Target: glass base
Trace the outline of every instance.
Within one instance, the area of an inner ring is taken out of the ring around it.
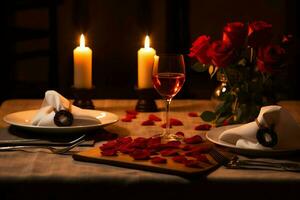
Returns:
[[[184,137],[180,136],[170,133],[168,134],[164,132],[160,134],[157,134],[151,137],[161,137],[162,141],[162,143],[166,143],[170,141],[180,141],[184,139],[182,138]]]

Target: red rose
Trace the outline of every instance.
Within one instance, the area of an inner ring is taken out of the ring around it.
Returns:
[[[213,64],[217,66],[218,67],[226,67],[230,64],[234,62],[236,59],[236,55],[235,55],[233,47],[228,43],[224,43],[223,41],[217,41],[213,42],[208,52],[209,57],[211,57]]]
[[[248,45],[251,47],[256,48],[260,46],[264,46],[270,43],[272,35],[272,25],[267,23],[263,21],[258,21],[254,22],[249,25],[248,36]]]
[[[232,22],[234,23],[229,23],[224,27],[223,34],[223,42],[228,43],[230,43],[233,47],[237,48],[240,48],[244,46],[246,41],[247,35],[247,28],[243,23],[239,22]]]
[[[258,54],[257,65],[259,70],[262,72],[266,72],[273,73],[281,71],[283,66],[284,61],[286,54],[285,50],[283,48],[278,45],[268,45],[268,46],[260,48],[259,47]]]
[[[207,54],[207,52],[210,46],[210,37],[208,36],[203,35],[199,37],[198,37],[194,43],[192,45],[192,49],[191,47],[189,56],[193,58],[196,58],[200,63],[204,64],[208,64],[210,63],[210,59]]]

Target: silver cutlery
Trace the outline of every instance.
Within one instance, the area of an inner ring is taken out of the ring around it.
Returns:
[[[229,158],[225,156],[217,150],[216,149],[212,149],[210,153],[209,153],[218,163],[227,167],[227,168],[234,169],[259,169],[270,170],[285,171],[289,171],[300,172],[300,164],[298,163],[293,162],[275,161],[265,161],[259,160],[245,159],[241,159],[237,156],[233,156],[230,160]]]
[[[10,146],[0,147],[0,151],[9,151],[20,150],[24,151],[28,149],[46,149],[55,154],[64,154],[72,149],[76,147],[82,143],[85,142],[85,138],[84,140],[85,135],[83,135],[83,136],[75,140],[78,140],[71,145],[66,147],[57,148],[59,147],[45,146],[39,146],[35,145],[29,146]]]
[[[0,147],[3,146],[20,146],[43,145],[60,146],[65,145],[63,146],[70,145],[71,145],[82,139],[86,136],[85,134],[81,135],[81,136],[70,141],[49,141],[41,139],[18,139],[4,140],[0,140]]]

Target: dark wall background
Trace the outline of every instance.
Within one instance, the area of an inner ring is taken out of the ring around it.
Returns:
[[[5,47],[5,54],[2,54],[1,75],[1,94],[0,101],[9,98],[42,98],[46,89],[55,89],[70,97],[73,81],[72,51],[78,44],[78,39],[81,32],[86,33],[87,43],[93,50],[93,82],[96,87],[95,98],[136,98],[134,87],[137,81],[137,50],[142,47],[145,34],[150,34],[152,45],[158,53],[167,52],[178,52],[187,54],[192,41],[202,34],[207,34],[216,39],[221,37],[222,29],[227,22],[238,21],[246,22],[256,20],[265,20],[273,25],[274,33],[292,33],[299,39],[299,32],[297,28],[296,13],[298,4],[296,0],[229,0],[225,1],[213,0],[208,1],[192,0],[129,0],[125,1],[112,0],[15,0],[2,6],[3,31],[2,43]],[[211,81],[207,73],[197,73],[190,70],[191,61],[187,58],[187,81],[184,88],[178,98],[209,98],[216,83],[215,79]],[[298,77],[299,71],[296,64],[291,70],[291,79],[295,85],[299,85]],[[290,98],[298,98],[299,90],[295,86],[295,91]],[[295,58],[300,54],[296,52]]]

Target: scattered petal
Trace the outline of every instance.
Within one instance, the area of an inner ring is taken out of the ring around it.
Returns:
[[[210,162],[206,156],[205,154],[201,154],[192,156],[193,157],[197,159],[197,160],[203,162],[211,164],[210,163]]]
[[[128,117],[124,117],[120,120],[123,122],[131,122],[132,120],[133,119]]]
[[[100,146],[100,149],[103,151],[111,149],[114,149],[118,147],[118,142],[115,140],[111,140],[113,141],[109,141]]]
[[[185,136],[183,132],[179,131],[180,132],[176,132],[175,135],[179,137],[184,137]]]
[[[179,120],[174,118],[171,118],[170,120],[170,124],[176,126],[182,126],[183,125],[182,121]]]
[[[200,162],[196,160],[188,160],[185,162],[185,166],[191,168],[203,168],[200,164]]]
[[[178,150],[174,149],[165,149],[161,151],[160,150],[160,154],[163,156],[174,156],[178,155]]]
[[[101,155],[104,156],[117,156],[117,150],[115,149],[107,149],[109,150],[105,150],[101,152]]]
[[[163,164],[167,163],[167,159],[166,158],[158,157],[160,156],[156,156],[151,158],[151,162],[154,164]]]
[[[130,114],[126,114],[126,118],[136,119],[136,115]]]
[[[146,126],[150,126],[154,125],[154,121],[148,120],[145,121],[141,123],[143,124],[140,125]]]
[[[171,159],[175,162],[180,163],[185,163],[188,159],[183,155],[179,155],[174,157]]]
[[[131,143],[127,143],[129,144],[123,144],[119,146],[118,150],[123,153],[125,154],[129,154],[136,150],[135,148],[131,146]]]
[[[166,128],[166,123],[165,123],[161,125],[162,128]],[[170,123],[170,128],[172,128],[172,125]]]
[[[200,146],[194,147],[192,149],[184,153],[187,156],[193,156],[200,155],[204,153],[208,153],[211,150],[212,146],[210,145],[204,145]]]
[[[150,114],[148,118],[149,120],[154,121],[162,121],[162,119],[157,116],[153,114]]]
[[[131,147],[136,148],[143,149],[147,147],[148,138],[147,140],[147,138],[139,137],[135,139],[134,139],[132,143],[131,144],[130,143]]]
[[[186,145],[182,147],[182,150],[187,151],[188,151],[194,148],[194,146],[190,145]]]
[[[130,156],[134,158],[136,160],[146,160],[150,159],[150,152],[148,150],[142,149],[136,149],[138,150],[134,150],[131,154],[130,152]]]
[[[210,130],[212,126],[209,124],[202,124],[197,126],[196,125],[195,130]]]
[[[199,117],[199,114],[195,112],[190,112],[189,111],[188,116],[193,117]]]
[[[189,138],[185,138],[184,141],[185,143],[190,144],[197,144],[203,142],[203,141],[202,137],[198,135],[195,135]]]
[[[161,145],[165,148],[170,148],[168,149],[173,148],[180,148],[178,147],[182,144],[181,143],[180,141],[170,141],[165,144],[163,144]]]
[[[117,141],[119,144],[128,144],[132,142],[134,140],[130,137],[120,137],[122,138],[118,138]]]
[[[137,115],[139,113],[137,111],[133,110],[126,110],[126,113],[132,115]]]

